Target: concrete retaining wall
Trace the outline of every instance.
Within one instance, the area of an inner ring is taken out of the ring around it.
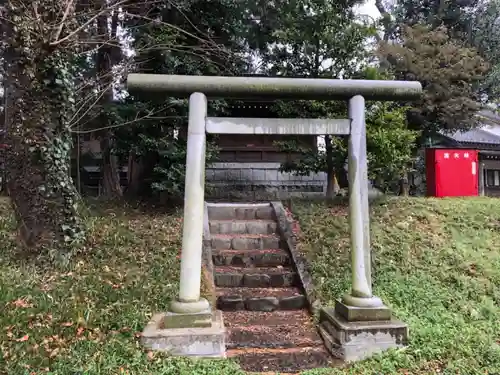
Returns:
[[[207,194],[210,198],[233,199],[267,200],[274,199],[284,199],[289,197],[320,196],[324,195],[326,187],[326,173],[314,173],[307,176],[295,176],[289,173],[283,173],[279,171],[280,163],[243,163],[214,163],[206,167],[206,176]]]

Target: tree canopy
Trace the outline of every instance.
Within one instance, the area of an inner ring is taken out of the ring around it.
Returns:
[[[489,67],[487,63],[477,52],[474,48],[462,47],[460,43],[450,37],[445,26],[433,30],[426,26],[416,25],[412,27],[406,26],[402,32],[402,44],[384,43],[380,45],[379,53],[390,62],[397,78],[405,80],[417,80],[421,82],[424,90],[424,94],[421,100],[411,106],[409,121],[415,127],[424,131],[435,131],[441,129],[467,129],[475,126],[474,115],[479,109],[481,98],[478,94],[477,89]]]

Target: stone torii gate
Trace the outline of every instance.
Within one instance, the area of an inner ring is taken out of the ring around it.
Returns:
[[[337,302],[336,309],[346,322],[390,320],[390,311],[379,298],[372,294],[371,268],[365,111],[365,100],[415,100],[423,93],[420,82],[392,81],[250,77],[192,76],[142,74],[130,74],[128,78],[128,89],[133,93],[149,93],[189,98],[189,111],[184,212],[179,297],[171,302],[169,312],[153,319],[145,330],[145,335],[159,339],[151,346],[161,349],[167,348],[173,354],[182,355],[223,356],[225,351],[224,330],[220,315],[211,311],[210,302],[200,297],[204,206],[205,162],[206,133],[263,134],[343,134],[349,135],[348,154],[350,240],[352,261],[352,289]],[[337,100],[347,100],[349,107],[349,119],[331,120],[313,120],[241,119],[207,118],[207,97],[211,98]]]

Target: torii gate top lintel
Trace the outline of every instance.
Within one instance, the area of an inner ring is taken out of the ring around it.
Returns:
[[[195,92],[201,92],[210,98],[235,98],[240,99],[255,98],[278,99],[341,100],[347,100],[359,94],[368,100],[411,100],[418,99],[422,93],[422,86],[418,81],[350,80],[328,79],[293,78],[264,77],[197,76],[152,74],[129,74],[127,81],[127,86],[130,92],[145,92],[184,97],[188,97]]]

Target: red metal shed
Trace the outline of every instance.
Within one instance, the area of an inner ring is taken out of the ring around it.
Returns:
[[[478,150],[468,149],[428,148],[426,151],[426,166],[427,196],[443,197],[464,196],[478,196]]]

